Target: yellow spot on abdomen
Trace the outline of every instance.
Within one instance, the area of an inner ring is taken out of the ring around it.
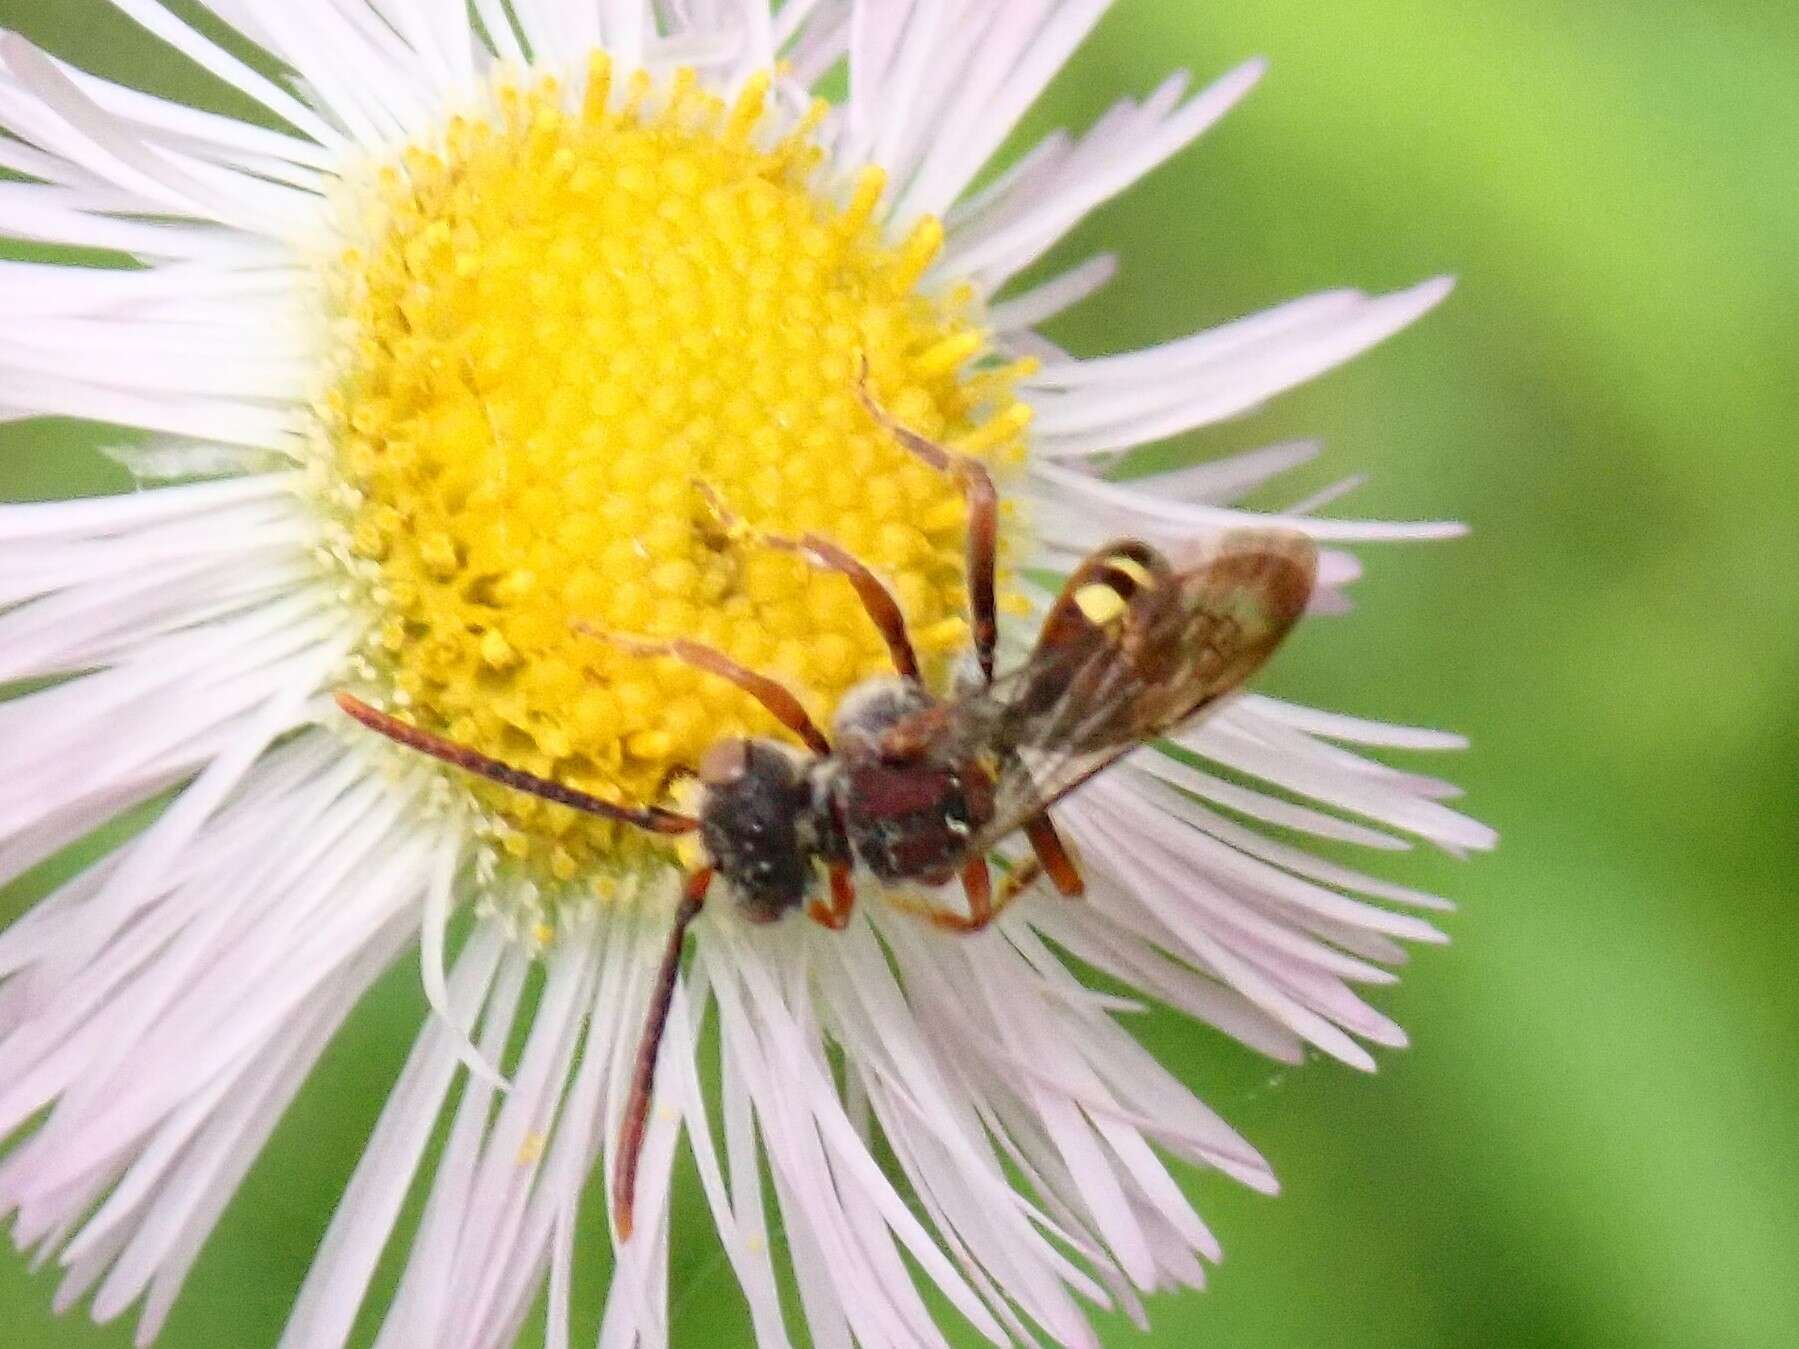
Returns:
[[[321,449],[343,530],[336,551],[370,598],[369,691],[421,724],[517,766],[616,800],[649,801],[718,737],[780,733],[759,706],[731,686],[666,659],[646,659],[574,631],[576,621],[621,634],[700,640],[787,683],[821,722],[849,686],[886,668],[886,649],[844,580],[719,529],[695,482],[758,531],[826,534],[886,577],[940,669],[965,629],[960,561],[967,518],[954,485],[912,459],[865,414],[853,387],[863,358],[880,401],[918,431],[1005,466],[1019,462],[1028,411],[1010,399],[1014,370],[991,359],[964,292],[922,294],[917,286],[942,244],[934,219],[890,241],[871,224],[883,179],[867,169],[834,198],[816,190],[822,157],[803,119],[783,136],[768,126],[768,80],[756,80],[728,107],[685,72],[656,89],[639,79],[615,95],[606,62],[597,59],[582,99],[549,84],[498,88],[491,113],[452,120],[437,144],[415,147],[344,198],[356,222],[329,279],[341,334],[339,375],[318,408]],[[501,852],[556,883],[663,846],[496,786],[459,778],[482,804]]]
[[[1115,588],[1102,583],[1092,583],[1081,587],[1074,595],[1074,601],[1086,618],[1096,625],[1106,624],[1125,609],[1125,601]]]

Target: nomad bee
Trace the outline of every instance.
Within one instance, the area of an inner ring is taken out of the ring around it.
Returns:
[[[728,533],[792,553],[848,578],[890,650],[896,676],[867,681],[843,697],[827,737],[788,689],[706,646],[687,641],[649,642],[591,633],[644,656],[670,656],[747,690],[804,745],[804,751],[770,739],[724,739],[700,758],[694,812],[620,805],[529,774],[394,719],[344,693],[337,698],[345,712],[385,736],[472,773],[581,811],[664,835],[698,834],[705,862],[686,877],[638,1053],[614,1174],[614,1217],[622,1240],[632,1233],[636,1173],[656,1067],[686,933],[717,880],[748,920],[768,924],[799,908],[826,928],[842,929],[852,917],[858,869],[884,883],[934,887],[960,879],[966,911],[897,895],[893,901],[945,930],[978,932],[1044,875],[1067,897],[1082,894],[1083,880],[1046,812],[1050,806],[1137,746],[1186,722],[1244,683],[1264,664],[1304,610],[1314,586],[1317,556],[1303,535],[1275,531],[1230,533],[1203,559],[1183,570],[1142,541],[1113,543],[1089,556],[1069,578],[1023,665],[995,679],[997,495],[985,468],[897,425],[863,393],[870,411],[913,455],[958,482],[969,507],[967,568],[974,668],[953,695],[942,699],[926,689],[899,604],[871,570],[824,538],[789,539],[747,529],[707,494]],[[994,890],[986,856],[1001,840],[1022,831],[1034,853]]]

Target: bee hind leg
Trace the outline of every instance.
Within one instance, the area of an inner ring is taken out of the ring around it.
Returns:
[[[1025,825],[1024,831],[1031,845],[1041,872],[1046,873],[1060,894],[1069,898],[1079,898],[1085,894],[1085,882],[1075,858],[1046,812]]]

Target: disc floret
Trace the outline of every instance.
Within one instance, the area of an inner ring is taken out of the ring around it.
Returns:
[[[921,286],[942,242],[942,225],[928,217],[893,239],[876,223],[885,180],[877,168],[836,174],[813,137],[820,108],[794,118],[772,108],[772,77],[755,77],[728,103],[684,70],[657,84],[641,74],[617,87],[602,56],[578,92],[550,80],[497,82],[489,103],[345,189],[346,241],[327,273],[337,327],[332,383],[316,407],[321,493],[335,530],[331,554],[362,596],[370,619],[357,680],[373,698],[426,729],[610,800],[652,803],[719,737],[776,732],[766,713],[741,691],[670,660],[642,658],[582,630],[701,641],[786,682],[822,723],[848,688],[886,668],[887,652],[844,579],[722,528],[717,503],[765,532],[825,534],[881,573],[899,598],[933,677],[966,641],[963,562],[966,511],[956,486],[912,459],[870,417],[855,393],[862,360],[879,400],[909,426],[1004,469],[1021,461],[1028,411],[1010,395],[1019,370],[992,357],[969,290]],[[494,848],[541,880],[589,889],[660,855],[657,842],[487,784],[468,783]]]

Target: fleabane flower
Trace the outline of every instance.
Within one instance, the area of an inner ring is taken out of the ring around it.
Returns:
[[[86,254],[0,265],[0,418],[76,417],[144,431],[118,453],[148,489],[116,497],[0,507],[0,682],[35,681],[0,707],[0,881],[16,877],[130,808],[158,802],[149,822],[0,935],[0,1204],[19,1246],[64,1267],[58,1301],[157,1331],[234,1188],[360,993],[414,950],[435,1015],[420,1035],[299,1295],[284,1346],[344,1344],[415,1183],[426,1196],[380,1346],[507,1346],[547,1281],[547,1343],[566,1346],[583,1185],[615,1143],[682,876],[668,840],[464,775],[367,733],[331,701],[344,689],[412,725],[609,803],[663,802],[721,738],[786,735],[749,691],[643,645],[689,640],[780,681],[819,723],[891,658],[852,581],[777,541],[813,533],[867,565],[903,609],[927,682],[942,690],[969,642],[964,492],[906,450],[879,415],[983,465],[1000,488],[999,597],[1014,660],[1077,559],[1113,537],[1190,550],[1237,524],[1274,523],[1324,544],[1315,608],[1339,608],[1356,563],[1332,545],[1449,536],[1456,528],[1324,519],[1321,498],[1263,517],[1233,505],[1311,453],[1281,445],[1143,480],[1107,476],[1116,453],[1243,413],[1408,325],[1448,290],[1322,294],[1152,349],[1084,360],[1034,330],[1106,283],[1109,257],[1022,289],[1013,283],[1089,212],[1200,135],[1256,83],[1254,62],[1194,94],[1183,75],[981,178],[1019,120],[1108,6],[1097,0],[381,0],[206,0],[213,18],[268,55],[272,77],[152,0],[114,5],[269,115],[253,126],[89,77],[11,35],[0,40],[0,234]],[[1372,848],[1486,848],[1489,832],[1445,806],[1446,784],[1377,763],[1367,749],[1452,749],[1458,740],[1245,695],[1096,779],[1056,811],[1088,880],[1083,900],[1031,895],[982,933],[940,932],[869,885],[847,928],[744,922],[728,903],[707,906],[674,996],[639,1176],[635,1236],[619,1246],[599,1343],[666,1344],[670,1175],[686,1145],[761,1344],[941,1345],[924,1287],[991,1342],[1093,1344],[1086,1311],[1202,1279],[1220,1249],[1168,1168],[1170,1158],[1274,1190],[1266,1161],[1126,1032],[1127,1001],[1082,985],[1091,969],[1284,1062],[1312,1047],[1362,1069],[1405,1036],[1354,990],[1385,982],[1440,901],[1311,855],[1299,835]],[[716,1036],[718,1080],[695,1065]]]

